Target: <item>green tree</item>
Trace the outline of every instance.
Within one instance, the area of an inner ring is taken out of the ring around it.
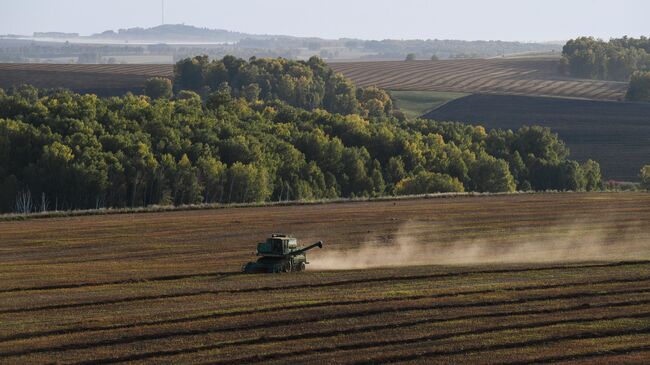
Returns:
[[[463,192],[464,188],[461,182],[457,179],[445,174],[422,171],[413,177],[406,178],[397,183],[394,191],[396,195],[408,195],[432,193],[451,192]]]
[[[645,165],[640,171],[639,178],[640,176],[641,182],[641,187],[647,190],[650,190],[650,165]]]
[[[261,202],[266,200],[270,195],[269,183],[267,171],[263,168],[257,167],[253,165],[236,162],[228,170],[228,178],[226,188],[228,189],[227,196],[228,194],[227,202]]]
[[[403,179],[406,175],[406,171],[404,163],[400,157],[391,157],[389,160],[386,173],[389,183],[395,184]]]
[[[583,174],[585,182],[585,191],[594,191],[601,190],[603,186],[601,172],[599,164],[595,161],[591,160],[587,160],[581,167]]]
[[[561,185],[561,190],[574,191],[584,191],[586,186],[586,180],[584,174],[580,165],[575,161],[563,161],[559,166]]]
[[[650,71],[646,72],[635,72],[632,76],[629,83],[628,88],[626,95],[626,100],[631,101],[650,101]]]
[[[258,99],[260,95],[260,88],[258,84],[253,83],[248,85],[243,89],[243,94],[247,101],[250,102],[256,102]]]
[[[416,54],[414,53],[409,53],[408,55],[407,53],[405,60],[408,61],[412,61],[416,60]]]
[[[386,186],[382,173],[381,165],[378,160],[374,159],[370,171],[370,178],[372,182],[372,195],[376,196],[380,196],[384,194]]]
[[[125,167],[125,174],[129,183],[130,197],[130,206],[147,205],[146,198],[147,194],[148,181],[158,167],[158,163],[149,146],[142,142],[138,142],[130,146],[130,150],[125,153],[120,155],[122,163]]]
[[[183,154],[177,165],[176,176],[177,195],[175,204],[193,204],[201,202],[201,197],[202,187],[198,180],[197,173],[197,169],[193,167],[191,162],[186,154]]]
[[[153,99],[157,99],[161,98],[168,99],[172,97],[172,83],[170,79],[158,77],[154,77],[146,80],[145,85],[145,95],[146,95]]]
[[[204,69],[207,68],[208,62],[208,58],[207,54],[202,56],[197,56],[193,58],[188,58],[180,61],[174,66],[175,84],[181,88],[197,91],[204,85]]]
[[[197,165],[200,184],[203,186],[203,201],[207,203],[221,202],[224,198],[227,167],[222,162],[211,156],[198,158]]]
[[[515,190],[516,186],[506,161],[494,158],[495,157],[482,153],[472,165],[469,173],[471,181],[472,190],[482,192],[511,192]]]
[[[589,37],[581,37],[568,41],[563,48],[563,57],[560,63],[560,71],[577,77],[627,81],[635,71],[646,71],[650,69],[650,42],[644,37],[637,39],[631,38],[611,39],[607,42]]]
[[[513,138],[513,150],[519,152],[520,156],[529,156],[531,155],[535,158],[551,162],[557,162],[563,160],[569,155],[569,151],[563,141],[559,139],[558,133],[553,133],[549,128],[536,126],[530,127],[523,127],[517,131]]]
[[[326,82],[323,103],[324,107],[333,113],[339,113],[344,115],[358,113],[360,106],[356,96],[356,89],[351,80],[347,79],[342,74],[336,74]]]

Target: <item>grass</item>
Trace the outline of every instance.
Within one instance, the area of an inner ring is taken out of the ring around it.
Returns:
[[[650,193],[601,194],[531,194],[366,201],[319,205],[252,206],[235,209],[212,209],[46,218],[34,220],[0,222],[0,249],[3,259],[0,275],[0,363],[110,363],[123,361],[181,363],[387,363],[404,358],[416,363],[450,362],[468,365],[483,361],[518,362],[570,355],[597,361],[608,356],[637,356],[650,342],[646,312],[650,312],[650,261],[621,261],[617,247],[637,237],[649,236]],[[444,266],[433,261],[426,265],[339,271],[309,271],[297,274],[247,275],[237,273],[241,264],[253,258],[254,243],[275,231],[292,232],[304,243],[323,238],[326,247],[308,255],[313,264],[329,250],[355,249],[382,236],[393,242],[407,223],[419,241],[437,245],[479,236],[484,242],[499,243],[514,237],[521,242],[535,242],[534,238],[546,231],[561,235],[577,221],[589,230],[602,229],[613,258],[602,262],[485,264]],[[635,253],[634,260],[650,259],[650,249]],[[598,351],[613,348],[617,352]]]
[[[419,117],[436,108],[452,100],[469,95],[464,93],[425,91],[411,91],[391,90],[391,94],[395,101],[396,106],[410,118],[414,118]]]

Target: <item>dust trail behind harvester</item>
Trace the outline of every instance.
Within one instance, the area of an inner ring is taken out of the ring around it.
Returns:
[[[534,263],[633,260],[650,259],[650,239],[647,231],[638,225],[615,229],[604,226],[595,229],[593,224],[576,222],[568,225],[541,227],[534,232],[507,232],[507,237],[494,236],[488,239],[466,239],[438,240],[438,233],[443,236],[445,230],[434,224],[410,221],[401,225],[395,234],[389,239],[382,241],[376,238],[370,238],[356,248],[343,250],[325,250],[314,257],[310,266],[310,270],[344,270],[380,267],[424,265],[462,265],[508,263]]]

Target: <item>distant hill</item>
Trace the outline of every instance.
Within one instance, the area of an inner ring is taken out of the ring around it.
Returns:
[[[178,42],[186,41],[197,42],[236,42],[244,38],[259,37],[254,35],[243,33],[219,29],[202,28],[186,25],[178,24],[174,25],[170,24],[166,24],[150,28],[140,28],[140,27],[124,29],[120,29],[116,32],[112,30],[108,30],[104,32],[91,35],[89,38],[101,39],[124,40],[136,40]]]
[[[541,54],[560,55],[561,44],[513,42],[493,40],[473,40],[423,39],[399,40],[394,39],[366,40],[350,38],[332,39],[265,34],[252,34],[220,29],[203,28],[181,24],[166,24],[149,28],[140,27],[106,31],[90,35],[79,35],[75,33],[51,32],[36,32],[31,36],[0,36],[0,62],[39,63],[139,63],[170,62],[204,53],[212,58],[221,58],[227,54],[247,59],[251,57],[282,57],[292,59],[307,59],[315,54],[326,60],[404,60],[408,54],[419,60],[442,59],[470,59],[498,57],[515,54],[520,55]]]

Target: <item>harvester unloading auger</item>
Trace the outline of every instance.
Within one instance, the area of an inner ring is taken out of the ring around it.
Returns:
[[[319,241],[313,244],[303,248],[298,247],[297,239],[288,235],[278,234],[273,234],[264,242],[257,244],[257,255],[261,257],[255,262],[250,262],[243,266],[243,272],[248,273],[266,273],[289,272],[297,272],[304,271],[307,263],[305,252],[316,247],[322,248],[323,242]]]

